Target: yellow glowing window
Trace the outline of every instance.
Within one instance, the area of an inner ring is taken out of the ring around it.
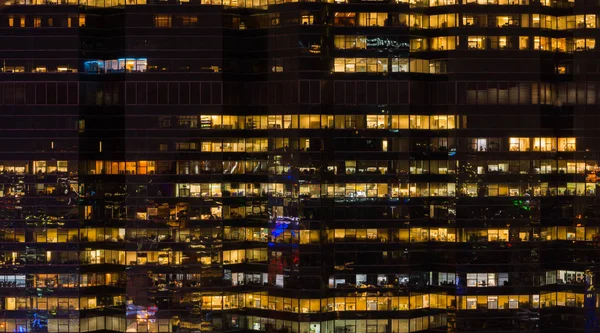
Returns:
[[[585,15],[585,27],[588,28],[596,28],[597,24],[596,23],[596,16],[595,14],[591,14],[589,15]]]
[[[454,115],[432,115],[434,116],[430,116],[431,128],[432,129],[452,129],[456,128],[456,124],[455,117]]]
[[[485,49],[485,39],[484,37],[474,36],[469,36],[468,39],[468,48],[471,49]]]
[[[528,138],[520,138],[512,137],[510,138],[509,139],[509,150],[512,151],[529,151],[530,149],[530,139]]]
[[[171,20],[171,16],[169,15],[155,15],[154,20],[154,25],[155,27],[164,28],[168,28],[172,26]]]
[[[576,151],[576,139],[574,138],[558,138],[558,151]]]
[[[555,151],[556,149],[556,138],[546,137],[544,138],[533,138],[533,151]]]
[[[410,115],[410,129],[429,129],[429,116]]]
[[[519,49],[521,50],[525,50],[529,49],[529,37],[527,36],[520,36],[519,39]]]
[[[312,25],[314,22],[314,15],[302,15],[301,18],[301,24],[304,25]]]

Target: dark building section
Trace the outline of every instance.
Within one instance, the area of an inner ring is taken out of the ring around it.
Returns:
[[[270,332],[285,333],[530,332],[596,332],[600,329],[595,275],[600,271],[600,214],[598,208],[600,69],[598,49],[600,4],[595,0],[558,1],[516,0],[341,1],[322,2],[210,0],[5,0],[0,6],[0,332]]]

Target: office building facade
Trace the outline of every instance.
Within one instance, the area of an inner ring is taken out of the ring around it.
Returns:
[[[268,0],[3,0],[0,9],[0,332],[246,332],[335,333],[470,332],[598,332],[596,279],[600,252],[597,175],[600,161],[600,116],[599,7],[598,0],[421,0],[304,2]]]

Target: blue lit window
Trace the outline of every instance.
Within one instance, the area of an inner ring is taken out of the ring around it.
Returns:
[[[84,72],[87,73],[104,73],[104,61],[102,60],[90,60],[84,62]]]
[[[84,73],[111,73],[134,72],[146,72],[147,68],[147,58],[119,58],[121,59],[101,60],[90,60],[84,62]]]

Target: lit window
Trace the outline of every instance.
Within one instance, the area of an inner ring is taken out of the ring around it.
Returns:
[[[431,129],[452,129],[456,128],[455,116],[453,115],[434,115],[430,117],[431,123]]]
[[[388,59],[386,58],[367,58],[367,72],[375,72],[379,73],[388,71]]]
[[[427,39],[421,38],[414,38],[410,40],[410,50],[411,52],[416,51],[423,51],[427,50]]]
[[[424,116],[418,115],[411,115],[410,118],[410,129],[429,129],[429,116],[423,115]]]
[[[574,138],[558,138],[558,151],[576,151],[576,139]]]
[[[407,58],[392,58],[391,60],[392,68],[392,72],[408,72],[409,70],[409,63]]]
[[[553,38],[553,41],[554,51],[561,52],[566,52],[567,50],[567,46],[566,39],[564,38]]]
[[[271,26],[278,26],[280,23],[279,13],[271,13],[270,15],[269,13],[270,25]]]
[[[488,242],[496,242],[500,241],[501,242],[505,242],[509,240],[508,231],[508,229],[489,229],[488,232]],[[495,194],[498,195],[499,193]]]
[[[517,16],[507,15],[503,15],[501,16],[497,16],[496,19],[496,25],[499,27],[517,27],[521,24],[519,24],[519,18],[517,14]]]
[[[474,15],[468,14],[463,14],[462,19],[462,25],[465,26],[474,26],[478,25],[478,17]]]
[[[107,73],[123,71],[136,72],[145,72],[148,66],[146,58],[129,58],[125,59],[121,58],[122,59],[114,59],[102,61],[90,61],[85,63],[93,72],[96,67],[98,71],[103,72],[105,67]]]
[[[527,36],[519,36],[519,49],[521,50],[525,50],[529,49],[529,37]]]
[[[477,308],[477,297],[466,297],[466,309],[469,310],[476,310]]]
[[[534,138],[533,141],[533,151],[540,151],[545,152],[556,151],[556,138],[546,137],[542,138]]]
[[[194,26],[198,21],[198,17],[196,16],[182,16],[181,18],[180,16],[182,26]]]
[[[456,37],[452,36],[450,37],[437,37],[431,38],[431,50],[451,50],[455,49],[456,43]]]
[[[155,27],[164,28],[168,28],[172,26],[171,17],[170,15],[155,15],[154,20],[154,25]]]
[[[533,40],[534,41],[533,46],[534,50],[540,50],[547,51],[551,50],[550,40],[551,39],[547,37],[535,36]]]
[[[539,28],[540,26],[540,15],[538,14],[532,14],[532,18],[531,16],[532,22],[531,27],[535,28]]]
[[[355,26],[356,24],[356,13],[335,12],[334,17],[334,25],[337,26]]]
[[[283,60],[282,58],[275,58],[271,60],[272,62],[271,72],[282,72],[284,71]]]
[[[333,72],[363,72],[380,73],[384,73],[388,72],[388,58],[335,58]]]
[[[382,115],[367,115],[367,128],[374,129],[384,129],[388,127],[388,116]]]
[[[321,117],[318,115],[300,115],[300,121],[299,128],[304,129],[319,129],[321,126]]]
[[[409,68],[410,72],[429,73],[430,73],[430,64],[429,60],[423,59],[421,59],[411,58]]]
[[[513,152],[518,151],[524,152],[525,151],[529,151],[530,149],[530,139],[521,137],[522,138],[512,137],[510,138],[509,139],[509,150]]]
[[[447,60],[432,60],[429,65],[430,70],[429,73],[432,74],[440,74],[447,73]]]
[[[595,49],[595,39],[593,38],[577,38],[573,41],[575,41],[575,51],[591,50]]]
[[[586,28],[596,28],[596,16],[595,14],[591,14],[589,15],[585,15],[585,24]]]
[[[429,18],[429,24],[431,29],[442,28],[442,29],[456,26],[456,14],[442,14],[440,15],[431,15]]]
[[[334,39],[334,46],[339,49],[366,49],[366,36],[352,36],[336,35]]]
[[[197,143],[193,142],[178,142],[177,145],[176,150],[197,150]]]
[[[478,49],[482,50],[485,49],[485,37],[477,36],[468,36],[468,49]]]
[[[314,15],[302,15],[301,18],[301,24],[304,25],[310,25],[314,24]]]
[[[499,37],[498,38],[498,48],[500,49],[504,49],[508,48],[508,42],[509,38],[505,36],[501,36]]]
[[[454,0],[429,0],[429,3],[430,7],[437,6],[441,6],[452,5],[456,4],[456,1]]]
[[[498,286],[498,276],[507,273],[467,273],[467,287],[494,287]]]
[[[388,14],[386,13],[359,13],[359,26],[384,26],[387,19]]]
[[[424,29],[428,28],[428,23],[427,25],[428,20],[428,16],[427,15],[417,14],[410,14],[409,17],[409,27],[419,29]]]

